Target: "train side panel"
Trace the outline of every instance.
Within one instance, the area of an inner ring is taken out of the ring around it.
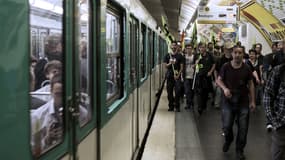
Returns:
[[[121,108],[112,118],[101,130],[101,159],[103,160],[126,159],[126,160],[131,158],[132,154],[131,144],[132,130],[131,126],[132,126],[131,120],[132,110],[132,106],[130,105],[130,101],[127,101]]]
[[[76,156],[80,159],[85,160],[92,160],[96,159],[97,155],[97,138],[96,140],[97,134],[97,129],[95,129],[90,133],[79,143],[77,152],[78,156]]]
[[[0,91],[1,103],[0,122],[1,131],[0,135],[1,143],[0,147],[1,153],[1,159],[20,159],[31,159],[30,153],[31,153],[29,145],[30,134],[29,127],[30,122],[28,109],[29,107],[29,99],[28,95],[29,89],[28,85],[29,83],[28,61],[29,57],[29,44],[28,10],[28,1],[16,0],[12,1],[5,0],[0,2],[1,27],[0,32],[1,36],[0,37],[1,44],[0,51]]]

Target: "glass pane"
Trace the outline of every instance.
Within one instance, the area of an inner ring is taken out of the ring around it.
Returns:
[[[151,60],[151,66],[153,70],[154,67],[154,61],[153,57],[154,59],[153,52],[153,35],[151,30],[149,28],[148,32],[149,44],[148,43],[149,49],[149,56],[151,57],[150,62]]]
[[[119,90],[118,85],[119,84],[119,80],[117,76],[119,74],[118,61],[116,57],[109,57],[111,58],[107,58],[107,89],[107,99],[109,99],[117,94],[118,94]]]
[[[91,112],[90,95],[91,91],[90,84],[90,71],[89,67],[90,57],[90,51],[89,47],[90,41],[90,20],[89,22],[90,16],[90,6],[89,1],[85,0],[79,0],[77,6],[78,11],[77,20],[76,24],[78,29],[78,36],[77,34],[78,42],[77,40],[78,44],[77,46],[79,55],[78,57],[79,61],[79,68],[80,76],[79,81],[80,95],[79,112],[80,110],[79,122],[80,126],[82,126],[87,123],[91,119],[91,115],[92,111]]]
[[[63,30],[62,25],[62,21],[63,10],[62,6],[63,0],[30,0],[30,37],[31,41],[30,68],[30,98],[31,104],[30,108],[31,124],[31,144],[33,156],[38,157],[61,142],[63,138],[63,96],[62,98],[63,92],[62,71],[63,67],[62,62],[62,36]]]
[[[137,64],[138,40],[138,28],[137,21],[134,19],[133,18],[130,24],[130,83],[133,90],[137,83]]]
[[[107,13],[106,22],[106,50],[108,54],[117,54],[119,51],[120,33],[120,29],[119,18],[114,15],[110,13]]]
[[[140,65],[140,79],[143,79],[145,76],[146,72],[146,68],[145,59],[146,59],[145,54],[145,42],[146,34],[145,36],[146,32],[146,29],[144,25],[142,25],[141,34],[141,38],[142,36],[140,43],[142,49],[140,51],[140,59],[139,57]]]
[[[120,17],[114,13],[108,11],[106,17],[106,53],[107,51],[106,68],[107,72],[106,81],[107,90],[106,97],[109,102],[119,97],[120,97],[121,89],[121,79],[122,75],[121,68],[120,63],[121,65],[120,48],[120,39],[121,41],[120,32]]]

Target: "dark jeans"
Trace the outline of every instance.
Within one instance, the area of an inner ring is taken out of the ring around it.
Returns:
[[[256,85],[255,88],[256,103],[257,105],[261,105],[263,94],[263,86],[260,85]]]
[[[184,82],[184,86],[186,97],[186,101],[187,107],[191,107],[192,106],[193,108],[193,104],[194,92],[192,89],[193,79],[185,79]]]
[[[272,144],[271,148],[272,156],[272,160],[285,160],[285,126],[282,127],[278,129],[273,131],[272,138]]]
[[[175,80],[171,78],[168,78],[167,81],[167,90],[169,105],[168,103],[169,109],[174,109],[174,106],[176,109],[180,109],[180,104],[179,102],[181,94],[181,86],[182,88],[181,80]],[[174,98],[173,91],[175,92],[175,96]]]
[[[198,111],[201,112],[205,110],[207,106],[207,102],[209,97],[208,96],[209,92],[211,92],[213,91],[211,77],[201,76],[200,76],[196,79],[197,83],[196,87],[197,99],[198,107]]]
[[[234,107],[224,102],[222,112],[223,125],[223,129],[225,134],[225,139],[226,143],[230,143],[232,142],[234,138],[233,129],[233,125],[236,119],[238,131],[236,139],[236,151],[239,152],[243,152],[243,150],[245,146],[247,141],[247,137],[249,121],[249,107],[247,106]]]

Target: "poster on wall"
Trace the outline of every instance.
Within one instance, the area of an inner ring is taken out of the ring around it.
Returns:
[[[225,42],[229,42],[233,44],[235,44],[238,38],[237,36],[237,32],[238,28],[236,24],[199,24],[197,25],[198,35],[198,41],[207,42],[213,42],[213,40],[216,44],[217,45],[222,46]]]
[[[232,23],[236,23],[237,15],[237,10],[236,6],[218,6],[212,5],[210,6],[199,6],[198,10],[197,19],[197,23],[200,24],[223,24]]]
[[[254,25],[265,38],[270,45],[271,45],[272,42],[281,41],[284,37],[285,39],[285,27],[280,20],[279,20],[271,14],[263,7],[257,3],[255,2],[251,2],[241,7],[241,15]]]

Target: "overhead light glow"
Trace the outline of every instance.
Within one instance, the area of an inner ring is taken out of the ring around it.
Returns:
[[[51,11],[59,14],[63,14],[63,9],[62,7],[55,4],[53,4],[47,1],[43,0],[30,0],[29,3],[30,1],[30,5],[35,7]]]

